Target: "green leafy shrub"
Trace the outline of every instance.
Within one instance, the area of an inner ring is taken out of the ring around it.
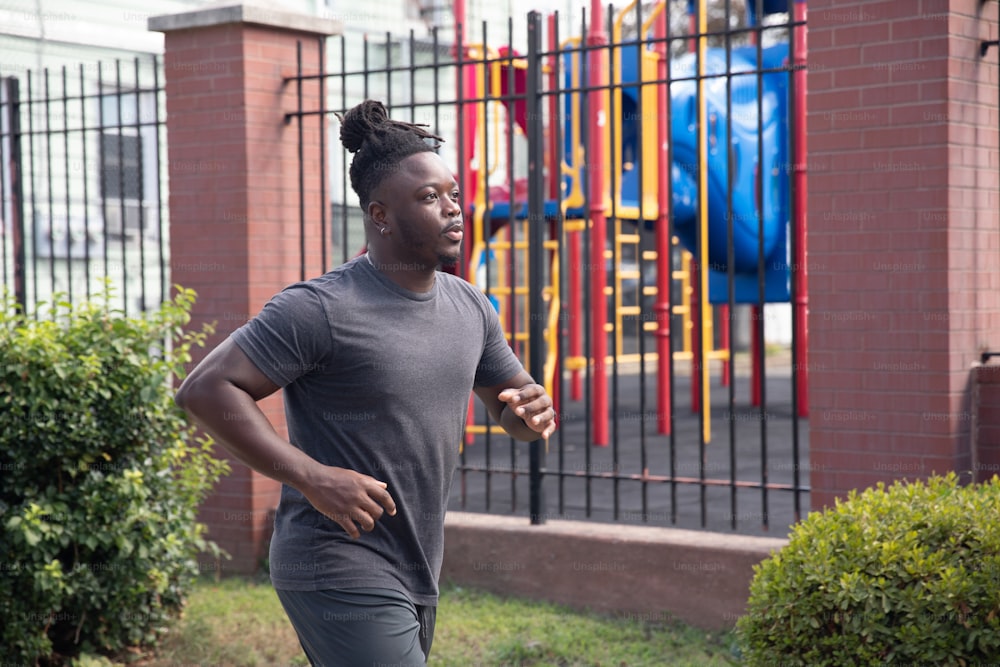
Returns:
[[[756,567],[746,615],[738,620],[737,631],[746,663],[751,666],[792,665],[833,667],[896,664],[925,665],[985,665],[1000,656],[1000,479],[978,485],[960,486],[954,473],[922,482],[900,483],[850,494],[847,500],[824,512],[812,514],[794,528],[788,545]]]
[[[109,293],[81,305],[58,304],[49,308],[49,320],[22,315],[8,296],[2,299],[0,315],[0,655],[14,663],[57,664],[84,651],[109,654],[124,647],[152,642],[182,605],[186,589],[198,573],[197,552],[218,549],[204,539],[204,526],[196,522],[197,506],[227,467],[211,455],[211,441],[195,437],[181,410],[173,404],[172,379],[181,375],[192,345],[203,345],[207,333],[183,333],[195,295],[191,290],[181,290],[157,311],[129,318],[108,308]]]

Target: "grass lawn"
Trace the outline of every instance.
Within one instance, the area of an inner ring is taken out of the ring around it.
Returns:
[[[702,632],[677,625],[652,624],[633,619],[617,619],[575,612],[558,606],[510,599],[455,586],[443,587],[434,643],[428,667],[516,666],[701,667],[732,665],[731,635],[709,636]],[[217,582],[208,579],[201,581],[192,593],[183,618],[158,648],[155,656],[136,663],[145,667],[172,667],[200,665],[244,667],[295,666],[308,665],[271,586],[265,581],[232,578]]]

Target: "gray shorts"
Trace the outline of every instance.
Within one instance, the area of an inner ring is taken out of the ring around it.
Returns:
[[[425,667],[433,639],[437,607],[415,605],[401,593],[389,589],[365,588],[359,589],[308,591],[276,590],[277,594],[297,634],[304,651],[314,667]]]

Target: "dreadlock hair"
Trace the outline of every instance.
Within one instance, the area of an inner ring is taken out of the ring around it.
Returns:
[[[427,125],[418,125],[390,119],[384,106],[380,101],[368,99],[349,110],[343,116],[337,115],[341,122],[340,139],[344,147],[354,155],[349,170],[351,184],[360,199],[360,204],[366,214],[372,191],[376,189],[387,176],[395,171],[402,160],[417,153],[435,151],[439,145],[425,140],[430,139],[443,142],[442,138],[423,129]]]

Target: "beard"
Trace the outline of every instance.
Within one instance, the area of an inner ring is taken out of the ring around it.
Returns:
[[[439,238],[432,239],[422,238],[417,234],[406,224],[399,224],[397,228],[401,239],[410,251],[411,262],[419,255],[425,257],[424,261],[418,263],[426,269],[434,269],[440,267],[446,267],[450,268],[456,266],[461,261],[461,245],[457,252],[447,252],[440,248],[432,249],[433,244],[441,242]],[[427,263],[430,257],[434,257],[437,265],[432,266]]]

